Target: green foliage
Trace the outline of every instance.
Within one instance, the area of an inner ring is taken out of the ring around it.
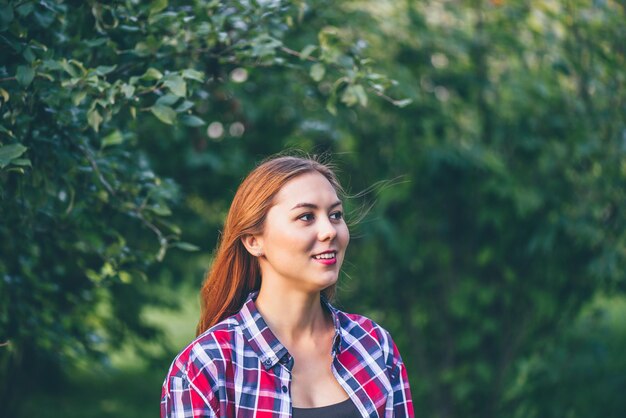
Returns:
[[[626,407],[626,402],[622,397],[616,396],[626,384],[626,376],[623,372],[626,368],[626,360],[623,355],[626,345],[626,327],[623,319],[626,315],[626,299],[599,297],[588,306],[572,327],[559,334],[557,344],[549,346],[519,364],[519,370],[516,381],[510,386],[505,396],[507,402],[514,404],[515,417],[560,417],[564,416],[579,417],[619,417]]]
[[[168,298],[150,291],[150,266],[163,260],[171,248],[194,252],[200,247],[180,241],[181,228],[171,215],[181,202],[180,188],[174,181],[154,172],[147,142],[169,140],[168,135],[197,135],[212,113],[213,91],[235,69],[276,66],[306,69],[304,59],[283,44],[285,35],[302,16],[304,3],[232,1],[77,2],[44,0],[0,2],[0,224],[0,338],[1,402],[9,412],[31,369],[76,362],[88,354],[96,355],[114,349],[131,337],[140,342],[158,338],[158,328],[141,320],[142,307],[151,304],[172,305]],[[336,66],[333,77],[359,79],[352,72],[370,74],[369,68],[356,63],[340,66],[350,42],[333,33],[333,46],[326,42],[318,48],[325,56],[309,59]],[[181,144],[174,144],[172,154],[181,153]],[[25,377],[9,381],[8,374]],[[153,136],[145,136],[146,131],[158,132]],[[350,60],[361,60],[353,53]]]
[[[569,325],[597,290],[624,292],[625,218],[618,208],[625,204],[623,135],[626,129],[623,65],[626,61],[623,51],[612,53],[609,61],[605,51],[619,49],[616,43],[624,34],[624,9],[612,3],[586,7],[583,3],[477,3],[461,7],[433,1],[392,8],[382,19],[395,21],[384,37],[370,37],[391,57],[373,56],[392,65],[388,69],[409,92],[414,104],[402,111],[370,106],[347,131],[357,138],[349,172],[360,172],[352,181],[361,189],[382,178],[399,178],[400,184],[381,189],[371,217],[377,220],[360,228],[361,243],[353,242],[351,302],[368,311],[398,334],[410,369],[416,405],[428,416],[514,416],[518,403],[505,401],[506,387],[516,380],[520,365],[554,343],[557,327]],[[538,396],[526,402],[542,412],[550,399]]]
[[[179,1],[128,2],[0,2],[0,344],[0,370],[26,376],[28,362],[68,367],[133,341],[140,355],[149,356],[146,340],[175,352],[185,342],[158,340],[158,327],[143,318],[147,306],[172,306],[174,300],[157,283],[174,290],[181,281],[199,283],[233,193],[244,174],[264,156],[292,147],[315,153],[332,152],[351,191],[370,190],[361,203],[374,205],[368,217],[353,229],[339,300],[345,309],[368,314],[392,331],[409,369],[417,415],[487,417],[510,416],[608,416],[621,407],[612,394],[622,383],[610,370],[622,371],[620,324],[597,334],[578,313],[597,293],[624,294],[626,261],[625,206],[626,59],[620,42],[626,38],[624,7],[614,2],[440,2],[318,1],[311,2]],[[584,391],[584,376],[591,376],[599,390]],[[578,400],[574,409],[567,404],[571,391]]]

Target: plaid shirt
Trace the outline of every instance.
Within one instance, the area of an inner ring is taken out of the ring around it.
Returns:
[[[292,409],[290,390],[293,358],[269,328],[253,302],[258,293],[252,292],[240,312],[215,325],[197,338],[176,357],[163,384],[161,403],[161,418],[203,417],[291,417]],[[397,349],[388,332],[372,321],[362,316],[345,313],[333,307],[322,297],[325,307],[331,312],[335,327],[332,368],[333,373],[363,417],[413,417],[414,413],[406,370]]]

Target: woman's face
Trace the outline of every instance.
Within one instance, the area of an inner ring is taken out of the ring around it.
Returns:
[[[342,204],[330,182],[319,172],[309,172],[296,177],[285,184],[275,197],[274,205],[270,208],[265,221],[263,234],[257,238],[264,256],[259,259],[263,282],[270,281],[276,284],[306,291],[320,291],[336,282],[349,240],[349,232],[343,217]]]

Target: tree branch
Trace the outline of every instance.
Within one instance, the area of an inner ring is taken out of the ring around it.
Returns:
[[[86,147],[82,145],[79,145],[79,148],[82,152],[89,162],[94,171],[98,177],[101,183],[105,188],[111,195],[116,196],[116,192],[106,180],[102,174],[95,160]]]

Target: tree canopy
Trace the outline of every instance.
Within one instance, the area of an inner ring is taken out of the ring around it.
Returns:
[[[626,248],[623,183],[626,176],[625,7],[617,1],[477,1],[460,4],[433,0],[420,2],[340,1],[86,1],[0,1],[0,374],[0,403],[10,406],[39,370],[66,369],[85,361],[105,361],[107,354],[131,340],[140,351],[151,340],[176,350],[142,314],[147,306],[174,307],[171,291],[184,283],[198,284],[210,259],[225,212],[240,179],[263,157],[289,148],[333,155],[344,183],[358,195],[348,206],[372,205],[368,216],[351,228],[353,238],[337,303],[368,315],[392,331],[407,365],[418,415],[457,416],[577,416],[598,398],[586,397],[572,407],[548,376],[569,376],[559,368],[559,355],[565,356],[591,341],[602,346],[615,343],[573,325],[584,307],[600,295],[624,295]],[[624,404],[606,401],[595,408],[597,416],[610,416]],[[602,388],[615,392],[623,380],[610,380]]]

